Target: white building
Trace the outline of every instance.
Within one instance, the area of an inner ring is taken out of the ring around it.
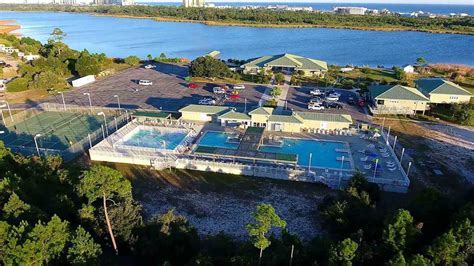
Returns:
[[[335,13],[340,14],[361,15],[365,15],[368,9],[364,7],[335,7],[334,10]]]
[[[30,62],[28,61],[32,61],[40,58],[42,56],[38,55],[28,54],[30,55],[24,55],[23,58],[24,60]]]
[[[183,0],[183,6],[186,7],[205,7],[205,0]]]
[[[415,70],[414,66],[410,65],[404,65],[403,68],[402,68],[404,72],[408,74],[412,74],[415,73]]]

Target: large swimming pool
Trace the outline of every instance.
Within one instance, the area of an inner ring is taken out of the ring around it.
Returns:
[[[261,146],[260,151],[290,154],[298,154],[298,165],[307,167],[309,164],[310,153],[311,155],[311,167],[319,168],[346,169],[351,169],[352,167],[349,158],[349,148],[347,143],[341,142],[321,140],[312,139],[290,138],[282,138],[282,144],[277,146]],[[223,148],[236,149],[239,144],[234,142],[229,142],[228,138],[232,136],[231,134],[222,132],[207,131],[201,138],[198,144],[200,146],[216,147]],[[344,163],[340,160],[343,155],[345,158]]]
[[[189,132],[183,129],[165,128],[158,127],[144,126],[139,126],[128,134],[121,140],[117,143],[122,146],[127,146],[148,148],[159,149],[174,150],[185,138]]]

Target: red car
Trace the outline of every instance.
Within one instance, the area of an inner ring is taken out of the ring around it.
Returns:
[[[199,86],[195,83],[189,83],[188,86],[188,88],[193,89],[197,89],[198,87]]]
[[[232,100],[239,99],[240,99],[240,95],[238,94],[231,94],[230,96],[229,94],[229,99],[234,99]]]

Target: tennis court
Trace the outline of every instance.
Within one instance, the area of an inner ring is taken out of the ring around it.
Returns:
[[[5,134],[0,134],[0,138],[4,141],[7,146],[31,147],[35,148],[34,137],[37,133],[41,135],[37,139],[39,147],[43,149],[62,150],[66,150],[72,145],[86,138],[88,134],[100,129],[104,121],[103,116],[97,116],[88,114],[67,112],[60,112],[44,111],[31,116],[22,121],[15,121],[14,125],[10,125],[6,128],[4,127],[0,130],[4,130]],[[110,117],[108,117],[107,122],[110,123]]]

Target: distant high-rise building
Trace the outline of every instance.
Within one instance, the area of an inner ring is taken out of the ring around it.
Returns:
[[[204,7],[205,5],[205,0],[183,0],[183,6],[186,7]]]
[[[93,4],[96,5],[129,5],[133,5],[135,4],[134,0],[93,0]]]

